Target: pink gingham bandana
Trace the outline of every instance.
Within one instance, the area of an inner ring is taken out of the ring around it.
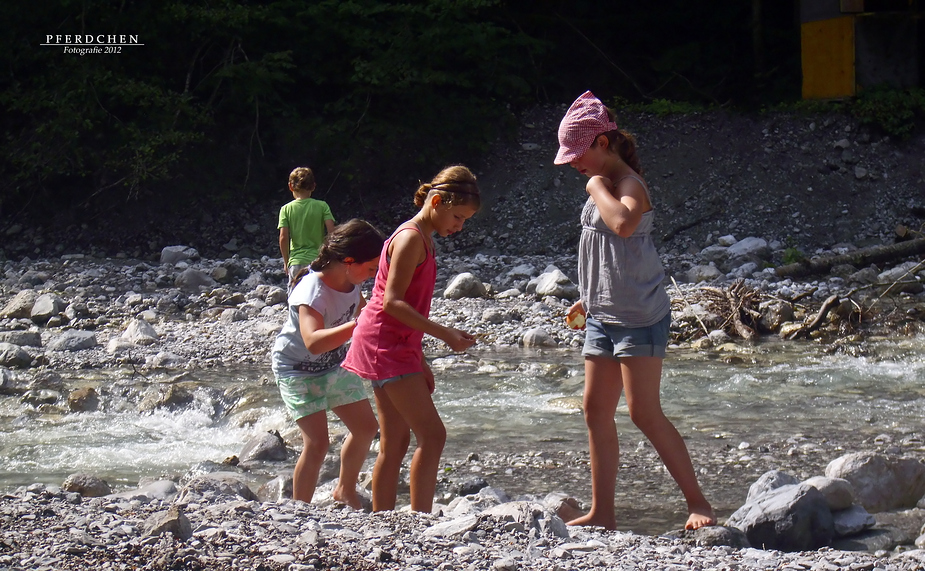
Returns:
[[[574,101],[561,121],[558,132],[558,139],[560,147],[554,161],[555,164],[567,164],[581,157],[591,146],[597,136],[604,133],[618,129],[616,123],[610,120],[605,107],[602,102],[588,90]]]

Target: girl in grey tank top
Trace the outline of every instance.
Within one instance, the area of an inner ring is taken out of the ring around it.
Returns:
[[[594,199],[590,196],[581,213],[582,229],[579,246],[579,288],[587,313],[598,321],[632,328],[647,327],[660,321],[670,310],[670,300],[662,285],[665,274],[651,236],[654,215],[651,209],[643,213],[638,225],[629,237],[623,238],[611,229],[602,218]],[[617,187],[628,178],[642,186],[648,202],[648,190],[643,180],[635,174],[626,174],[612,184]]]
[[[624,389],[630,418],[650,441],[685,496],[689,517],[684,527],[691,530],[717,523],[711,506],[702,493],[685,442],[660,407],[660,388],[662,364],[668,342],[670,301],[662,285],[664,272],[651,237],[654,216],[648,189],[642,177],[634,137],[618,129],[613,114],[588,91],[574,102],[561,122],[558,135],[560,145],[555,164],[568,164],[589,178],[586,188],[589,197],[581,214],[582,231],[579,248],[579,285],[582,299],[570,308],[567,324],[579,328],[583,322],[578,316],[588,315],[583,353],[585,360],[584,414],[588,429],[591,461],[592,493],[590,512],[570,520],[568,525],[591,525],[616,529],[616,482],[619,463],[618,437],[614,417]]]

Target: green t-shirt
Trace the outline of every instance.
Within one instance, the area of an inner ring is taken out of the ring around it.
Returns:
[[[293,200],[280,208],[278,229],[288,228],[290,237],[290,250],[289,265],[308,265],[317,257],[319,249],[325,235],[325,220],[334,220],[330,208],[326,202],[310,198]]]

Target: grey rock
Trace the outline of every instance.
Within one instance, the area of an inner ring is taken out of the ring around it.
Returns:
[[[723,273],[717,268],[711,265],[695,265],[688,270],[686,274],[687,281],[691,283],[711,282],[723,277]]]
[[[0,331],[0,343],[8,343],[20,346],[42,347],[41,335],[38,331],[24,330],[16,330],[14,331]]]
[[[727,546],[736,549],[745,549],[751,547],[747,537],[743,531],[735,527],[717,525],[703,527],[696,530],[689,530],[683,529],[670,532],[665,535],[674,537],[701,547]]]
[[[22,289],[0,310],[0,318],[30,318],[32,309],[38,296],[37,291],[30,289]]]
[[[763,239],[755,237],[747,237],[737,242],[728,248],[727,255],[731,258],[737,258],[753,256],[759,258],[765,258],[770,255],[770,250],[766,241]]]
[[[249,462],[259,460],[285,460],[288,456],[288,452],[284,441],[278,431],[267,432],[247,442],[239,455],[241,462]]]
[[[558,344],[548,332],[544,328],[538,327],[530,329],[523,334],[522,339],[523,347],[528,348],[556,347]]]
[[[63,332],[48,343],[46,348],[50,351],[77,351],[85,349],[89,349],[99,346],[95,335],[92,331],[76,330],[68,330]]]
[[[750,487],[746,499],[746,503],[752,502],[764,495],[784,486],[794,485],[799,483],[798,479],[791,475],[779,470],[771,470],[759,477]]]
[[[123,333],[122,332],[121,338],[133,344],[140,345],[151,345],[158,341],[159,336],[154,327],[144,320],[135,318],[131,320]]]
[[[870,512],[875,513],[895,509],[913,507],[925,493],[925,464],[915,459],[889,457],[885,455],[866,452],[845,455],[829,463],[825,471],[826,476],[834,478],[842,478],[850,482],[855,492],[856,501]]]
[[[96,476],[82,473],[76,473],[68,476],[62,484],[61,488],[66,491],[78,493],[85,497],[101,497],[113,493],[108,483]]]
[[[89,412],[97,410],[99,406],[99,397],[94,387],[83,387],[73,390],[68,396],[68,407],[71,412]]]
[[[199,252],[194,248],[180,245],[164,247],[161,252],[160,261],[161,264],[175,264],[182,261],[199,259]]]
[[[27,368],[31,365],[32,359],[31,355],[18,345],[2,342],[0,342],[0,367],[15,368]]]
[[[227,309],[223,310],[219,318],[221,322],[227,324],[236,322],[245,321],[247,317],[246,313],[238,309],[232,308]]]
[[[108,498],[130,500],[168,500],[176,495],[178,491],[176,484],[170,480],[158,480],[144,485],[137,488],[109,495]]]
[[[870,514],[861,506],[854,505],[849,508],[833,512],[833,520],[835,537],[846,537],[855,535],[867,529],[872,527],[877,523],[874,517]]]
[[[551,296],[563,299],[573,300],[578,298],[579,294],[577,286],[562,272],[557,269],[551,272],[547,272],[542,274],[536,278],[533,291],[539,297]]]
[[[209,288],[213,287],[217,284],[210,276],[199,270],[191,268],[187,268],[175,277],[174,283],[176,287],[188,292],[198,292],[202,288]]]
[[[725,525],[736,527],[744,531],[751,545],[763,549],[777,549],[783,551],[801,551],[815,549],[830,544],[834,534],[834,526],[831,512],[822,493],[811,486],[799,484],[785,486],[759,496],[754,502],[745,504],[731,516]]]
[[[34,323],[45,324],[50,318],[59,314],[67,307],[67,303],[58,296],[51,293],[46,293],[39,296],[32,307],[30,313],[30,317]]]
[[[466,515],[459,518],[439,523],[429,527],[423,533],[425,537],[443,537],[447,538],[460,536],[469,531],[475,529],[479,522],[479,518],[474,515]]]
[[[456,276],[450,281],[445,290],[443,296],[447,299],[453,299],[485,297],[487,294],[484,284],[473,273],[465,272]]]
[[[239,475],[231,472],[215,472],[196,476],[189,480],[181,489],[175,503],[182,505],[202,498],[205,494],[236,497],[249,501],[258,501],[257,497],[243,481]]]
[[[264,300],[267,305],[271,306],[287,302],[288,298],[285,290],[278,287],[271,287],[267,292]]]
[[[830,478],[823,476],[815,476],[804,481],[805,484],[810,485],[818,489],[825,496],[831,510],[834,512],[847,509],[852,506],[855,500],[855,496],[853,488],[849,481],[839,478]]]
[[[172,533],[175,538],[185,541],[191,538],[193,534],[191,522],[183,512],[181,506],[175,505],[170,507],[167,511],[153,514],[145,523],[145,535],[150,536],[158,536],[164,533]]]
[[[279,502],[292,497],[293,491],[293,479],[291,474],[286,475],[279,475],[260,486],[256,492],[258,499],[263,502]]]

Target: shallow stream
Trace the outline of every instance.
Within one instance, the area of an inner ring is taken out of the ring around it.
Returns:
[[[925,338],[872,342],[852,354],[830,353],[815,344],[765,342],[736,353],[669,353],[662,382],[663,407],[688,443],[702,486],[721,516],[728,516],[744,499],[751,482],[767,469],[781,468],[801,478],[822,473],[825,465],[843,453],[873,448],[925,457]],[[0,492],[35,482],[60,484],[70,473],[87,472],[103,477],[116,489],[134,487],[140,478],[181,474],[205,459],[217,462],[240,453],[243,444],[263,431],[276,429],[293,442],[294,426],[287,418],[267,369],[243,368],[227,370],[202,370],[179,374],[143,374],[130,370],[82,370],[62,372],[67,389],[94,385],[101,397],[97,412],[68,413],[66,404],[32,406],[17,395],[0,395]],[[447,469],[460,479],[477,475],[513,496],[563,491],[586,503],[590,498],[586,434],[580,407],[583,376],[581,357],[574,351],[482,351],[464,355],[432,356],[438,384],[435,399],[448,428]],[[656,534],[679,526],[685,520],[682,497],[642,435],[627,419],[624,405],[617,411],[622,451],[618,498],[620,529]],[[193,398],[174,408],[149,408],[150,397],[171,384],[189,388]],[[292,469],[292,461],[262,466],[268,472],[256,477],[256,484]],[[332,433],[342,430],[337,422],[332,422]]]

